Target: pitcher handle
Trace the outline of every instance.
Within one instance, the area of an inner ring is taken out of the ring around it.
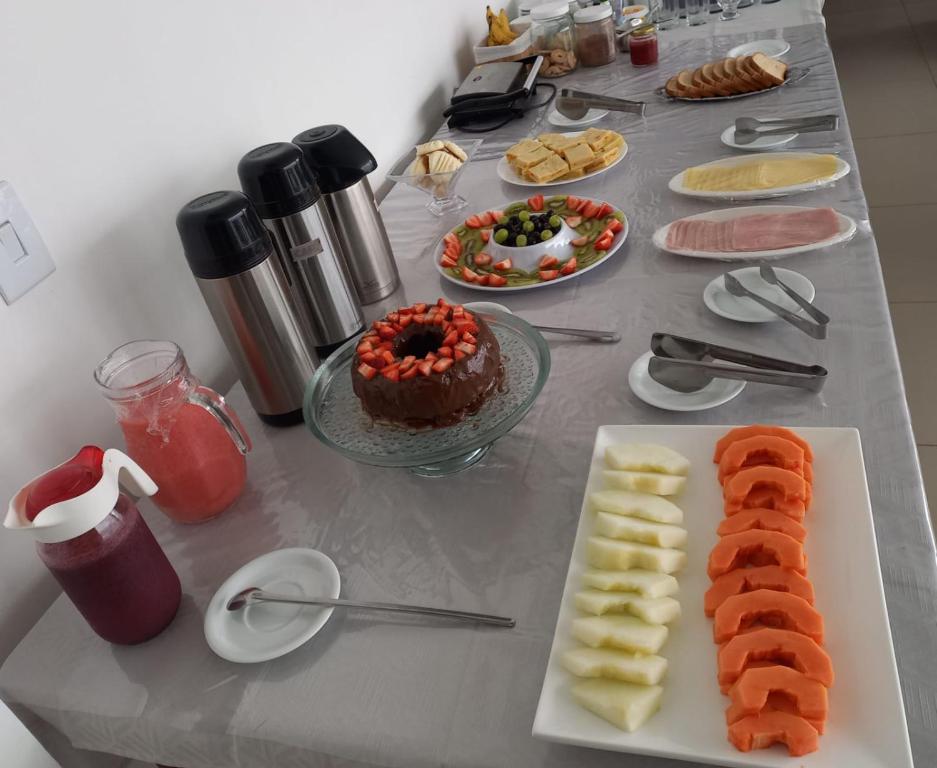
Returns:
[[[251,441],[234,411],[230,409],[222,396],[208,387],[200,386],[188,395],[188,401],[207,410],[223,427],[241,454],[247,454],[252,448]]]

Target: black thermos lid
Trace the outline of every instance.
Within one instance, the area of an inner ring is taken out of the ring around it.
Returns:
[[[235,191],[218,191],[201,196],[186,204],[177,215],[176,224],[189,265],[195,277],[207,279],[225,278],[247,271],[265,260],[272,250],[272,240],[247,196]]]
[[[237,169],[242,189],[254,204],[262,219],[271,219],[292,215],[310,206],[319,199],[320,193],[314,175],[304,159],[302,150],[292,143],[278,142],[265,145],[252,150],[241,158]]]
[[[377,168],[377,162],[368,149],[349,131],[342,125],[323,125],[303,131],[293,139],[293,143],[301,148],[309,165],[313,171],[323,192],[330,193],[345,189],[358,181]]]

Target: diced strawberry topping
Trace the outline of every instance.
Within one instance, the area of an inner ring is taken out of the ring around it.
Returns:
[[[546,255],[541,258],[538,266],[541,270],[545,269],[549,269],[555,266],[559,263],[559,259],[557,257],[550,255]]]
[[[432,362],[437,360],[438,356],[432,352],[428,352],[425,356],[425,360],[431,361]]]
[[[373,351],[373,347],[371,343],[367,341],[363,341],[358,344],[356,351],[359,355],[364,353]]]
[[[374,361],[377,356],[374,352],[369,351],[360,354],[359,359],[363,362],[370,364]]]
[[[413,309],[409,307],[406,307],[398,309],[398,315],[403,316],[408,316],[414,313]]]
[[[474,261],[477,266],[486,266],[491,264],[492,260],[491,255],[485,252],[480,252],[474,257]]]
[[[459,334],[457,330],[452,330],[445,336],[442,342],[444,346],[451,346],[455,344],[459,341]]]
[[[430,376],[432,372],[433,365],[433,361],[427,359],[417,364],[417,368],[420,374],[424,376]]]
[[[393,354],[390,350],[385,350],[381,352],[381,356],[385,361],[389,365],[395,363],[395,358]]]
[[[460,351],[469,356],[475,354],[477,348],[476,345],[469,344],[465,342],[459,342],[455,347],[455,349]]]
[[[438,356],[442,358],[449,358],[453,357],[453,349],[449,346],[441,346],[437,351]]]
[[[399,313],[395,312],[389,313],[386,317],[386,321],[390,323],[397,323],[399,319]]]
[[[392,350],[393,346],[392,342],[388,341],[384,341],[379,344],[375,347],[375,353],[380,353],[386,350]]]
[[[460,350],[455,350],[454,353],[454,361],[458,361],[466,357],[465,353],[464,353]]]
[[[390,380],[395,382],[399,381],[401,374],[399,368],[387,368],[381,371],[381,375],[386,378]]]
[[[425,324],[426,320],[426,314],[417,314],[412,316],[413,322],[420,325]]]
[[[446,315],[443,313],[437,313],[433,321],[434,325],[441,326],[445,325],[446,321]]]
[[[451,359],[443,358],[438,360],[432,365],[432,369],[434,372],[441,373],[445,372],[452,365],[454,361]]]
[[[418,368],[415,364],[404,371],[401,367],[401,371],[403,371],[400,376],[400,380],[409,380],[416,377],[419,372]]]
[[[440,308],[444,308],[449,306],[448,303],[445,298],[441,297],[436,301],[436,306]]]
[[[508,270],[512,268],[512,261],[509,257],[494,264],[493,266],[495,270],[504,271]]]
[[[400,317],[399,326],[400,324],[401,329],[405,328],[412,322],[413,318],[411,315],[404,315]]]
[[[427,308],[427,303],[417,303],[412,306],[412,310],[414,314],[422,314],[426,312]]]
[[[377,369],[365,363],[360,364],[357,369],[359,374],[367,380],[371,380],[377,375],[378,371]]]
[[[571,274],[575,272],[577,268],[577,261],[575,255],[568,260],[560,270],[560,274],[564,276]]]
[[[557,278],[559,274],[559,270],[540,270],[539,273],[540,279],[544,281],[549,281]]]
[[[470,344],[476,344],[477,340],[475,336],[466,330],[461,336],[461,340]]]
[[[416,362],[416,357],[411,355],[410,355],[403,358],[399,365],[401,371],[404,372],[408,370],[414,366]]]
[[[460,333],[467,331],[474,334],[478,334],[478,327],[473,320],[465,319],[455,320],[453,324]]]
[[[508,284],[508,279],[500,275],[494,274],[489,275],[488,285],[492,287],[502,287]]]
[[[392,327],[385,325],[379,330],[379,334],[380,338],[388,340],[393,338],[398,334]]]

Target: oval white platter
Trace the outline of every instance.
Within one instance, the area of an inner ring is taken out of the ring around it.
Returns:
[[[676,221],[670,223],[658,229],[654,234],[652,240],[655,246],[661,250],[678,255],[691,257],[724,261],[733,261],[778,259],[796,254],[808,252],[831,246],[849,240],[857,231],[856,221],[836,210],[840,228],[839,232],[834,236],[814,243],[774,250],[726,252],[702,251],[683,249],[674,249],[667,246],[666,242],[669,229]],[[686,217],[679,220],[694,220],[725,221],[753,214],[788,213],[811,210],[813,207],[781,205],[760,205],[721,209]]]
[[[607,166],[603,168],[573,179],[563,179],[545,183],[539,183],[523,178],[517,174],[504,155],[499,160],[496,168],[499,178],[506,182],[519,186],[530,187],[549,187],[576,183],[602,174],[613,168],[624,159],[630,149],[626,140],[621,152],[617,159]],[[572,138],[580,136],[584,131],[575,131],[559,134],[565,137]]]
[[[836,169],[832,174],[819,180],[788,186],[754,190],[729,190],[713,191],[689,189],[684,184],[684,177],[687,169],[675,175],[670,181],[668,187],[674,192],[688,196],[705,199],[736,200],[751,200],[781,197],[801,192],[810,191],[831,185],[848,174],[851,169],[850,165],[840,157],[836,157]],[[814,156],[818,153],[802,152],[768,152],[726,158],[693,167],[732,167],[754,162],[760,158],[776,160],[781,159],[797,160]]]
[[[790,43],[783,39],[768,39],[758,40],[738,45],[730,49],[727,53],[727,57],[732,58],[751,55],[759,52],[771,57],[777,58],[785,54],[790,51],[791,47]]]

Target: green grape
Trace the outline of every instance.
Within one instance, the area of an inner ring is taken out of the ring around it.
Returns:
[[[509,234],[507,229],[500,228],[495,231],[494,238],[495,242],[500,244],[505,242],[508,238]]]
[[[549,223],[550,227],[557,230],[561,227],[562,221],[560,217],[556,215],[550,216]]]
[[[552,231],[548,229],[544,229],[541,233],[540,237],[541,241],[546,241],[553,237]]]
[[[530,213],[525,210],[521,210],[517,215],[520,221],[526,222],[530,220]]]
[[[535,226],[534,222],[528,220],[523,223],[522,227],[524,232],[530,232],[534,230]]]
[[[517,247],[523,247],[527,245],[527,238],[524,234],[520,234],[516,236],[515,242]]]

